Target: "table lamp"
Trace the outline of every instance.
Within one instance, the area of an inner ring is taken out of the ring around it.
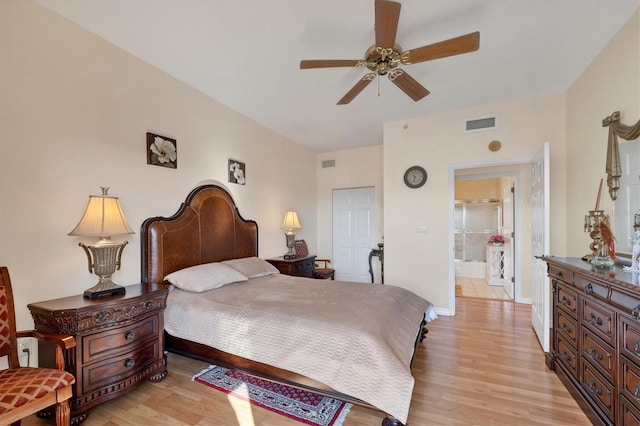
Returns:
[[[285,230],[286,242],[288,248],[288,252],[284,256],[285,259],[294,258],[297,256],[294,250],[294,244],[295,240],[296,230],[301,229],[301,225],[298,218],[297,212],[293,210],[290,210],[285,213],[284,219],[281,226],[281,229]]]
[[[134,233],[126,221],[117,197],[108,196],[108,187],[101,187],[103,195],[91,195],[83,216],[78,224],[68,235],[75,236],[100,237],[96,243],[89,245],[79,243],[86,253],[88,258],[88,268],[90,273],[95,273],[99,278],[98,284],[84,291],[84,297],[92,299],[107,295],[120,294],[125,294],[125,288],[113,282],[111,278],[113,273],[120,268],[122,251],[128,242],[117,244],[111,240],[111,236],[129,234]]]

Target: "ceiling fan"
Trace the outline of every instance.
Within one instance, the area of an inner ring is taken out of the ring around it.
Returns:
[[[405,51],[395,42],[400,13],[401,4],[397,2],[384,0],[375,0],[375,44],[366,51],[364,60],[301,60],[300,69],[365,66],[371,71],[359,80],[356,84],[337,104],[342,105],[350,103],[369,84],[378,76],[388,75],[388,79],[415,101],[422,99],[430,93],[427,89],[402,69],[397,67],[401,64],[407,65],[475,51],[479,49],[479,32],[475,32],[436,43]]]

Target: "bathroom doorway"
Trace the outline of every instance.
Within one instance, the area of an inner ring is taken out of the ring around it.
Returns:
[[[494,176],[484,177],[476,175],[457,176],[455,181],[454,224],[456,296],[513,301],[514,297],[514,234],[513,230],[514,210],[515,179],[511,176]]]

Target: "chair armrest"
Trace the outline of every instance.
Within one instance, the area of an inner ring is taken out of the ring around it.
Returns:
[[[56,349],[55,360],[56,368],[60,370],[64,370],[64,351],[76,347],[76,341],[73,336],[61,334],[44,334],[35,330],[29,330],[27,331],[18,331],[16,334],[18,338],[32,337],[55,345]]]
[[[318,262],[323,262],[325,268],[327,267],[327,263],[331,263],[331,260],[327,259],[320,259],[316,258],[315,261]],[[318,266],[317,262],[316,265],[317,266]]]

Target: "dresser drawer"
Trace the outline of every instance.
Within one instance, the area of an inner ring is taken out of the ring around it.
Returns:
[[[640,323],[636,320],[630,318],[624,315],[619,315],[619,328],[620,332],[619,336],[621,353],[625,355],[634,362],[640,365]]]
[[[563,310],[557,308],[556,312],[557,320],[557,331],[570,342],[571,342],[574,348],[577,348],[577,339],[578,335],[577,330],[577,321]]]
[[[557,300],[556,302],[558,307],[561,307],[565,310],[570,313],[575,317],[577,317],[577,293],[567,287],[562,285],[558,285],[557,290]]]
[[[602,305],[592,300],[583,297],[582,324],[587,326],[597,335],[606,342],[613,346],[615,343],[614,313],[612,309]]]
[[[573,271],[561,268],[552,264],[549,264],[548,269],[548,275],[551,279],[555,279],[563,281],[572,284],[574,279],[574,275]]]
[[[140,346],[146,339],[155,338],[159,335],[159,319],[157,314],[144,318],[133,324],[126,326],[107,330],[82,337],[83,353],[83,363],[89,363],[113,356],[124,351],[129,351],[134,347]]]
[[[640,368],[634,363],[629,361],[626,357],[622,356],[620,359],[620,380],[619,385],[621,394],[627,397],[628,400],[638,409],[640,409]]]
[[[562,336],[558,336],[557,351],[557,356],[558,360],[571,374],[576,380],[578,376],[577,363],[577,351],[575,346],[565,341],[565,340]]]
[[[113,386],[120,382],[135,375],[148,365],[154,362],[161,357],[161,349],[157,340],[149,341],[145,346],[137,348],[128,353],[113,357],[91,364],[84,365],[82,369],[82,383],[84,392],[93,391],[105,386]]]
[[[618,418],[618,424],[621,426],[640,426],[640,411],[624,397],[620,397],[620,410]]]
[[[299,262],[294,265],[294,273],[302,275],[304,272],[308,272],[312,273],[312,272],[315,268],[315,263],[313,258],[309,258],[311,259],[306,259],[303,261]]]
[[[598,300],[607,301],[608,296],[609,292],[609,288],[601,282],[595,280],[590,277],[585,277],[581,275],[576,274],[574,278],[574,286],[578,291],[582,291],[586,294]]]
[[[614,348],[604,342],[587,329],[583,327],[582,332],[582,357],[590,362],[608,379],[613,382],[615,375],[615,359]]]
[[[596,403],[611,421],[613,421],[614,409],[614,387],[609,381],[605,379],[587,362],[582,362],[582,374],[581,385],[586,392],[590,399]]]

